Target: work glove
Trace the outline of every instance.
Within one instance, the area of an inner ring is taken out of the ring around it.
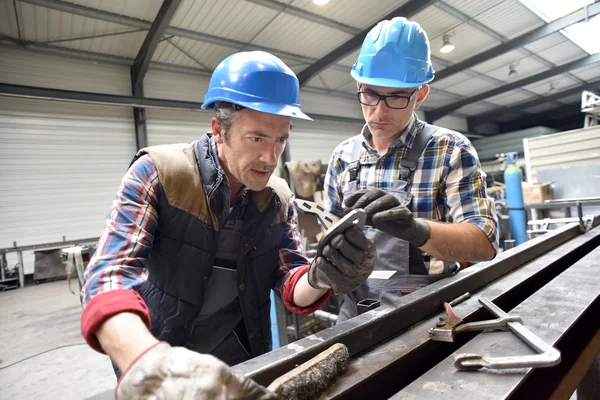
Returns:
[[[336,294],[345,294],[355,289],[363,283],[374,269],[376,258],[376,252],[374,242],[368,239],[360,228],[354,226],[347,229],[341,234],[335,235],[323,248],[322,254],[318,254],[309,267],[308,276],[308,282],[313,288],[320,289],[332,288]]]
[[[347,212],[353,209],[362,208],[367,214],[367,219],[366,224],[370,224],[374,228],[393,236],[407,241],[416,247],[421,247],[430,239],[430,226],[423,218],[415,218],[412,213],[407,207],[400,205],[399,200],[395,196],[380,189],[365,189],[354,193],[347,197],[344,202],[344,206]]]
[[[173,399],[241,399],[276,400],[277,396],[263,387],[250,380],[236,374],[224,363],[213,356],[194,352],[182,347],[172,347],[164,342],[160,342],[145,352],[126,372],[119,381],[116,392],[116,400],[135,399],[150,399],[154,400]]]

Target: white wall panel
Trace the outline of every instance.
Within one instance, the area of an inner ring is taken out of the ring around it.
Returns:
[[[206,132],[210,130],[210,120],[213,113],[205,111],[187,111],[156,109],[147,109],[146,114],[148,141],[149,146],[165,144],[180,143],[190,143],[200,138]]]
[[[539,170],[571,167],[592,164],[598,165],[600,162],[600,125],[595,127],[585,128],[527,139],[524,143],[532,175],[527,177],[529,182],[535,182],[535,175]]]
[[[25,245],[61,241],[64,235],[68,241],[99,236],[121,180],[135,152],[135,138],[130,109],[113,107],[0,97],[0,177],[3,193],[0,197],[0,247],[12,247],[13,241]],[[31,253],[24,255],[25,273],[33,273],[33,258]]]
[[[312,123],[307,121],[295,121],[293,129],[291,133],[289,142],[291,159],[295,161],[308,161],[320,159],[324,163],[328,163],[335,147],[347,139],[360,133],[363,125],[339,122],[316,121]]]
[[[0,45],[0,82],[13,84],[78,91],[105,93],[131,96],[131,87],[129,70],[126,66],[94,62],[35,52],[8,45]]]

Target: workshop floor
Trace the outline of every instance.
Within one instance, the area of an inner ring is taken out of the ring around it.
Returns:
[[[0,399],[59,399],[63,400],[74,399],[80,400],[113,389],[117,382],[107,357],[96,352],[84,344],[80,331],[80,320],[81,308],[78,295],[73,295],[68,289],[67,282],[63,280],[24,287],[26,288],[0,292]]]

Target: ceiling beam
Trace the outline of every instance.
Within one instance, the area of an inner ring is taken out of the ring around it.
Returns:
[[[468,118],[468,122],[474,127],[487,123],[498,123],[497,118],[500,116],[516,112],[521,112],[525,109],[564,98],[575,94],[580,93],[584,90],[591,90],[597,87],[600,87],[600,80],[596,80],[596,81],[585,83],[569,89],[542,97],[543,98],[536,99],[521,103],[512,106],[491,111]]]
[[[462,107],[521,87],[529,85],[534,83],[563,73],[568,71],[586,66],[600,61],[600,53],[584,57],[579,59],[550,69],[541,73],[511,83],[476,95],[450,104],[435,110],[428,112],[428,120],[434,121]]]
[[[181,101],[168,99],[144,98],[137,98],[133,96],[127,96],[67,90],[0,83],[0,96],[49,100],[106,105],[113,106],[122,106],[144,108],[157,108],[168,109],[191,110],[206,112],[212,112],[209,110],[202,110],[200,102]],[[314,114],[310,113],[311,117],[316,120],[320,120],[351,123],[363,125],[365,120],[359,118],[355,118],[332,115],[320,114]]]
[[[59,0],[18,0],[21,2],[82,16],[137,28],[150,29],[152,22],[140,19],[109,12],[75,4]],[[258,50],[265,51],[286,59],[303,64],[312,64],[317,59],[263,46],[255,45],[240,41],[180,28],[171,26],[166,29],[165,34],[176,36],[212,44],[233,48],[237,50]],[[348,72],[348,66],[335,65],[331,67],[337,71]]]
[[[48,100],[55,100],[108,105],[147,108],[163,108],[189,110],[201,110],[202,103],[198,102],[145,98],[137,98],[133,96],[114,95],[110,94],[75,91],[59,89],[37,87],[0,83],[0,95],[7,96]]]
[[[499,129],[501,133],[504,133],[514,131],[536,126],[547,126],[559,124],[564,120],[574,118],[580,115],[581,121],[581,125],[583,126],[584,115],[581,111],[581,104],[577,103],[573,103],[539,113],[509,121],[499,124]]]
[[[354,50],[360,47],[368,33],[377,24],[373,24],[321,58],[315,61],[305,69],[298,73],[298,78],[302,87],[313,77],[317,74]],[[438,0],[411,0],[393,11],[382,17],[378,21],[390,19],[400,16],[409,18]]]
[[[435,81],[438,82],[448,77],[515,49],[559,31],[571,25],[584,21],[588,18],[600,14],[600,2],[597,2],[540,27],[539,27],[488,50],[475,55],[460,62],[452,65],[442,70],[436,74]]]
[[[170,22],[182,0],[164,0],[145,38],[131,67],[131,74],[132,86],[134,90],[142,87],[142,83],[156,49],[160,40],[168,27]]]
[[[163,0],[160,8],[143,42],[133,63],[130,68],[130,75],[132,91],[132,95],[137,98],[144,98],[143,81],[153,56],[158,45],[169,24],[182,0]],[[134,124],[137,150],[139,150],[148,146],[148,142],[145,107],[133,107]]]

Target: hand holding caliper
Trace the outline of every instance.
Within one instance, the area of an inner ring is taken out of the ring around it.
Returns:
[[[316,203],[299,199],[295,199],[294,203],[298,209],[308,214],[315,214],[326,230],[319,242],[316,256],[310,266],[308,273],[308,284],[315,289],[322,289],[331,288],[336,293],[347,293],[357,288],[372,272],[375,264],[376,256],[374,241],[367,239],[362,230],[366,219],[365,211],[358,209],[352,211],[337,222],[334,222],[334,217],[325,211],[323,207]]]

